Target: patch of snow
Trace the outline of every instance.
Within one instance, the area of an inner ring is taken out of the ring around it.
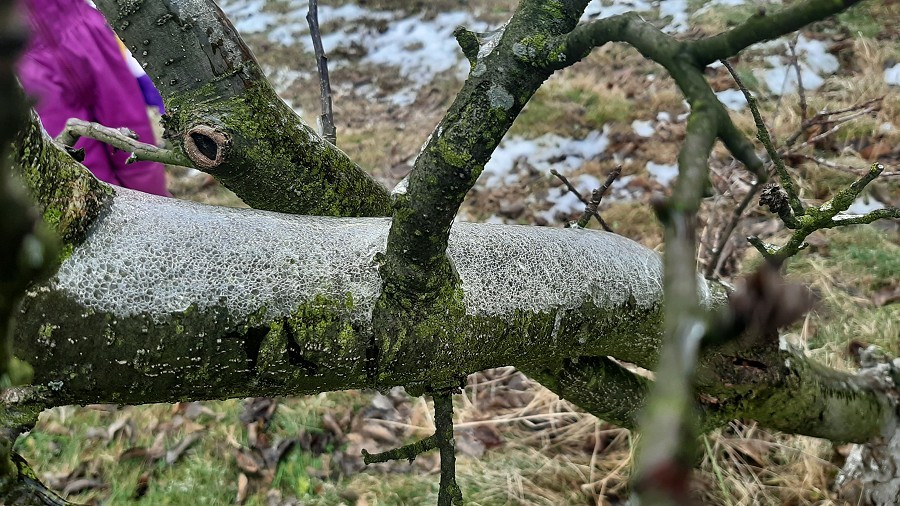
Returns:
[[[549,222],[553,222],[557,220],[557,215],[562,215],[567,216],[583,210],[585,206],[575,194],[568,191],[565,187],[561,187],[555,191],[559,192],[558,196],[553,196],[551,192],[547,199],[553,203],[552,207],[538,214]]]
[[[635,0],[593,0],[587,6],[582,17],[581,22],[605,18],[633,11],[649,19],[662,19],[662,23],[656,24],[664,31],[671,34],[682,33],[689,29],[689,19],[695,14],[708,10],[714,6],[737,6],[743,4],[747,0],[713,0],[698,11],[691,12],[687,0],[667,0],[657,1]]]
[[[797,40],[796,49],[804,90],[817,90],[824,82],[824,77],[834,74],[840,67],[839,62],[836,57],[828,52],[826,43],[821,41],[806,38],[801,35]],[[764,81],[769,91],[776,95],[781,95],[796,92],[798,88],[796,71],[789,63],[789,50],[786,42],[782,41],[784,49],[784,56],[767,56],[766,61],[774,67],[764,73]]]
[[[279,25],[279,19],[275,14],[263,11],[266,0],[222,0],[218,3],[239,33],[244,34],[264,32]]]
[[[646,138],[654,136],[655,131],[652,120],[634,120],[631,124],[632,128],[638,136],[644,137]]]
[[[647,163],[646,167],[651,176],[655,178],[659,183],[667,187],[671,181],[678,175],[678,169],[677,165],[671,164],[658,164],[652,161]]]
[[[595,158],[605,151],[609,143],[605,127],[602,131],[593,130],[582,140],[562,137],[555,134],[549,134],[533,139],[527,139],[516,137],[504,140],[493,153],[491,158],[485,166],[482,177],[485,185],[514,184],[518,179],[518,175],[512,172],[519,160],[525,160],[538,171],[545,173],[554,168],[564,175],[579,168],[587,161]]]
[[[322,43],[333,69],[348,64],[342,56],[330,56],[339,49],[352,48],[355,53],[362,47],[361,62],[396,68],[409,85],[388,97],[393,104],[404,106],[414,102],[419,89],[432,82],[437,75],[451,72],[462,80],[468,72],[468,65],[458,47],[452,32],[457,26],[464,25],[475,31],[485,31],[488,25],[461,11],[440,13],[432,19],[425,19],[422,14],[409,16],[402,12],[372,10],[353,4],[346,4],[339,7],[319,6],[319,20],[322,27]],[[265,33],[271,42],[286,46],[301,45],[307,52],[312,52],[312,43],[305,17],[308,8],[304,6],[277,15],[263,11],[265,0],[226,0],[221,5],[241,34]]]
[[[839,214],[858,215],[863,215],[875,210],[884,209],[885,205],[877,199],[866,196],[859,196],[847,210]]]
[[[744,94],[740,90],[728,89],[716,93],[717,98],[728,108],[734,111],[742,111],[748,104]]]
[[[898,63],[884,71],[884,77],[886,84],[891,85],[900,86],[900,63]]]
[[[625,13],[631,11],[645,12],[651,10],[651,3],[643,0],[607,0],[603,1],[599,0],[592,0],[587,6],[580,21],[585,22],[594,19],[601,19]]]
[[[679,33],[683,32],[689,28],[688,18],[689,19],[687,0],[665,0],[659,2],[659,12],[661,17],[671,18],[671,21],[662,30],[668,33]]]

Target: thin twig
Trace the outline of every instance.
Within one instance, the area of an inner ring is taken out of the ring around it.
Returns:
[[[551,174],[561,180],[566,186],[568,191],[572,192],[585,206],[589,206],[590,202],[584,198],[574,185],[569,182],[567,178],[554,169],[551,169]],[[594,211],[593,216],[595,216],[605,231],[612,232],[611,228],[600,215],[598,211]]]
[[[790,147],[805,133],[808,128],[814,125],[832,123],[846,121],[854,117],[848,117],[836,119],[831,119],[830,116],[848,113],[852,113],[864,109],[868,109],[872,112],[879,110],[884,97],[882,96],[853,106],[833,111],[824,110],[817,113],[812,117],[802,122],[800,126],[784,143],[785,146]]]
[[[866,108],[867,109],[862,109],[836,120],[833,127],[808,139],[799,145],[793,148],[795,150],[811,145],[835,133],[847,123],[851,120],[869,113],[874,112],[874,109]]]
[[[622,167],[618,166],[611,171],[606,180],[601,187],[593,190],[591,200],[585,207],[585,209],[577,223],[578,228],[585,228],[588,224],[592,216],[596,215],[607,232],[613,232],[599,217],[598,208],[604,195],[609,189],[614,181],[621,173]]]
[[[455,506],[464,504],[461,491],[456,480],[455,467],[455,449],[452,394],[459,389],[448,389],[432,393],[435,413],[435,433],[414,443],[377,454],[371,454],[362,449],[364,464],[382,463],[394,460],[407,460],[411,462],[420,454],[437,448],[440,453],[440,469],[441,475],[438,499],[438,506]]]
[[[123,151],[132,153],[126,163],[131,163],[137,161],[150,161],[187,167],[195,166],[190,160],[179,152],[158,147],[154,145],[141,142],[137,139],[135,134],[129,130],[116,129],[104,126],[100,124],[81,120],[76,118],[70,118],[64,129],[55,140],[65,146],[72,147],[80,137],[87,137],[103,142]]]
[[[813,162],[827,168],[851,174],[858,177],[864,175],[866,171],[847,165],[839,164],[823,158],[811,155],[795,153],[792,153],[793,155]],[[883,179],[885,178],[896,177],[900,176],[900,171],[892,171],[888,172],[882,172],[879,177]]]
[[[791,55],[790,63],[795,70],[797,78],[798,95],[800,100],[801,118],[801,124],[806,122],[808,114],[807,102],[803,85],[802,76],[802,72],[799,64],[799,60],[796,51],[796,46],[799,36],[799,34],[788,42]]]
[[[322,113],[320,117],[320,124],[322,136],[331,143],[336,145],[336,130],[333,119],[332,98],[326,57],[320,35],[317,8],[317,0],[309,0],[309,9],[306,18],[310,28],[310,34],[312,39],[320,81],[320,89]]]
[[[725,229],[722,233],[713,251],[713,255],[710,259],[707,265],[705,275],[708,278],[713,276],[719,271],[719,260],[725,246],[742,215],[744,211],[762,186],[761,180],[757,179],[753,184],[748,192],[738,206],[733,211],[731,219]]]

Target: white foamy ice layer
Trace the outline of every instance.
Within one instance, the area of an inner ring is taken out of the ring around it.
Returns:
[[[334,218],[287,215],[262,211],[216,207],[119,189],[110,210],[101,218],[85,242],[74,251],[51,282],[51,288],[60,290],[90,309],[124,317],[143,313],[157,320],[195,305],[199,311],[217,306],[226,308],[238,320],[266,307],[266,320],[289,315],[300,305],[320,296],[341,302],[352,296],[354,317],[363,322],[369,318],[382,284],[374,256],[385,248],[390,221],[385,218]],[[453,224],[448,254],[461,279],[468,313],[500,316],[520,309],[538,311],[561,307],[574,308],[589,300],[605,308],[634,300],[639,307],[649,307],[661,301],[661,260],[656,253],[622,236],[583,230],[461,223]],[[709,292],[702,283],[704,299]]]

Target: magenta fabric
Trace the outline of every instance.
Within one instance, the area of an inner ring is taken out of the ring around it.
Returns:
[[[114,34],[101,14],[82,0],[26,0],[24,4],[31,27],[31,39],[19,65],[19,77],[26,92],[37,100],[35,108],[46,130],[54,137],[61,132],[67,120],[73,117],[115,128],[126,127],[134,131],[142,142],[154,142],[154,136],[141,89],[127,67]],[[158,163],[148,162],[124,163],[130,155],[98,141],[83,138],[74,146],[85,150],[84,164],[101,180],[117,185],[159,195],[167,195],[164,167]]]

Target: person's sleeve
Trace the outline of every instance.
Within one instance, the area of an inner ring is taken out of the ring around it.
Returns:
[[[155,143],[154,135],[140,88],[128,68],[119,50],[115,36],[101,17],[85,28],[90,28],[88,33],[95,43],[84,45],[84,51],[88,53],[81,59],[93,68],[89,70],[96,76],[94,91],[94,120],[104,125],[115,128],[125,127],[134,131],[142,143]],[[167,195],[164,165],[154,162],[140,162],[125,164],[130,154],[115,149],[111,154],[116,175],[122,186],[160,195]]]

